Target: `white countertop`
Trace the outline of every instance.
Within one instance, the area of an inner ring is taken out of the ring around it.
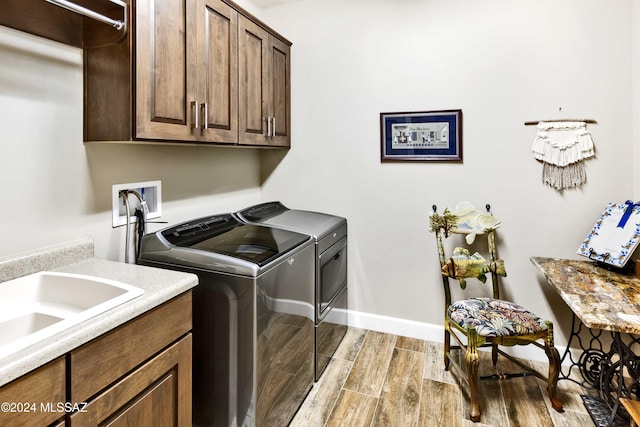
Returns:
[[[119,326],[132,319],[191,289],[198,284],[198,277],[193,274],[98,259],[87,256],[86,249],[81,261],[61,266],[48,264],[47,270],[82,274],[116,280],[144,289],[144,294],[92,318],[21,350],[0,358],[0,386],[1,386]],[[33,257],[26,259],[0,261],[0,270],[9,271],[21,262],[31,271],[21,275],[31,274],[34,269]],[[54,257],[60,261],[59,248],[54,248],[52,252],[40,252],[37,257]],[[89,249],[91,257],[94,250],[91,243]],[[4,277],[2,281],[11,279]],[[82,244],[87,245],[85,240]]]

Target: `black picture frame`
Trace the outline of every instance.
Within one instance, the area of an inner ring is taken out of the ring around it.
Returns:
[[[446,110],[415,112],[380,113],[381,151],[381,161],[431,161],[462,162],[462,109]]]

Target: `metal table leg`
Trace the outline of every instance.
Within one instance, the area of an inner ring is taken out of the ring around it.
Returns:
[[[584,326],[574,314],[572,317],[571,331],[567,346],[561,358],[561,368],[559,379],[569,380],[588,390],[598,391],[601,374],[602,361],[607,358],[608,351],[604,350],[601,338],[603,333],[603,330],[592,330]],[[573,341],[576,341],[579,347],[582,351],[578,360],[575,360],[571,350]],[[590,335],[588,341],[585,343],[582,336],[583,329],[587,331]],[[579,376],[574,373],[577,369]],[[568,358],[569,363],[565,363]],[[578,380],[582,377],[582,381]]]
[[[573,381],[589,391],[594,391],[593,395],[582,395],[583,402],[596,426],[600,427],[621,426],[629,426],[629,416],[625,409],[620,404],[619,397],[625,397],[636,400],[640,400],[640,359],[631,348],[640,345],[640,338],[625,334],[627,341],[623,340],[621,333],[615,332],[605,333],[601,330],[594,330],[584,327],[589,335],[587,342],[583,341],[583,326],[581,322],[577,322],[574,314],[572,321],[571,333],[567,347],[562,357],[560,379]],[[583,352],[577,361],[571,352],[571,344],[575,340]],[[610,349],[605,350],[603,339],[610,336]],[[574,368],[579,371],[582,381],[578,380],[573,373]],[[567,358],[570,363],[565,363]]]

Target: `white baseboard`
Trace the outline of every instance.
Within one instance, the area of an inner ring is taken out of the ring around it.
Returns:
[[[353,327],[425,340],[435,342],[442,342],[444,337],[444,326],[374,314],[349,310],[348,313],[348,321],[349,327]],[[548,362],[545,352],[534,346],[515,346],[513,347],[502,347],[504,351],[516,357],[542,362]],[[566,347],[555,345],[561,356],[564,354]],[[580,354],[574,354],[574,360],[578,360]],[[568,356],[564,362],[569,365],[570,362]]]
[[[441,342],[443,338],[443,326],[380,315],[350,310],[348,312],[348,322],[350,327],[353,327],[403,336],[437,342]]]

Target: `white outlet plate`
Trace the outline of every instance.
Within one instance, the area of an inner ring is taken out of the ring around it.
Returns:
[[[161,181],[148,181],[144,182],[121,184],[112,185],[113,228],[124,225],[126,225],[127,220],[126,215],[126,207],[124,201],[120,196],[120,192],[126,190],[134,191],[141,196],[147,204],[149,212],[146,219],[160,218],[161,214]],[[131,224],[136,222],[136,218],[133,214],[136,208],[140,207],[140,200],[134,195],[129,193],[130,219]]]

